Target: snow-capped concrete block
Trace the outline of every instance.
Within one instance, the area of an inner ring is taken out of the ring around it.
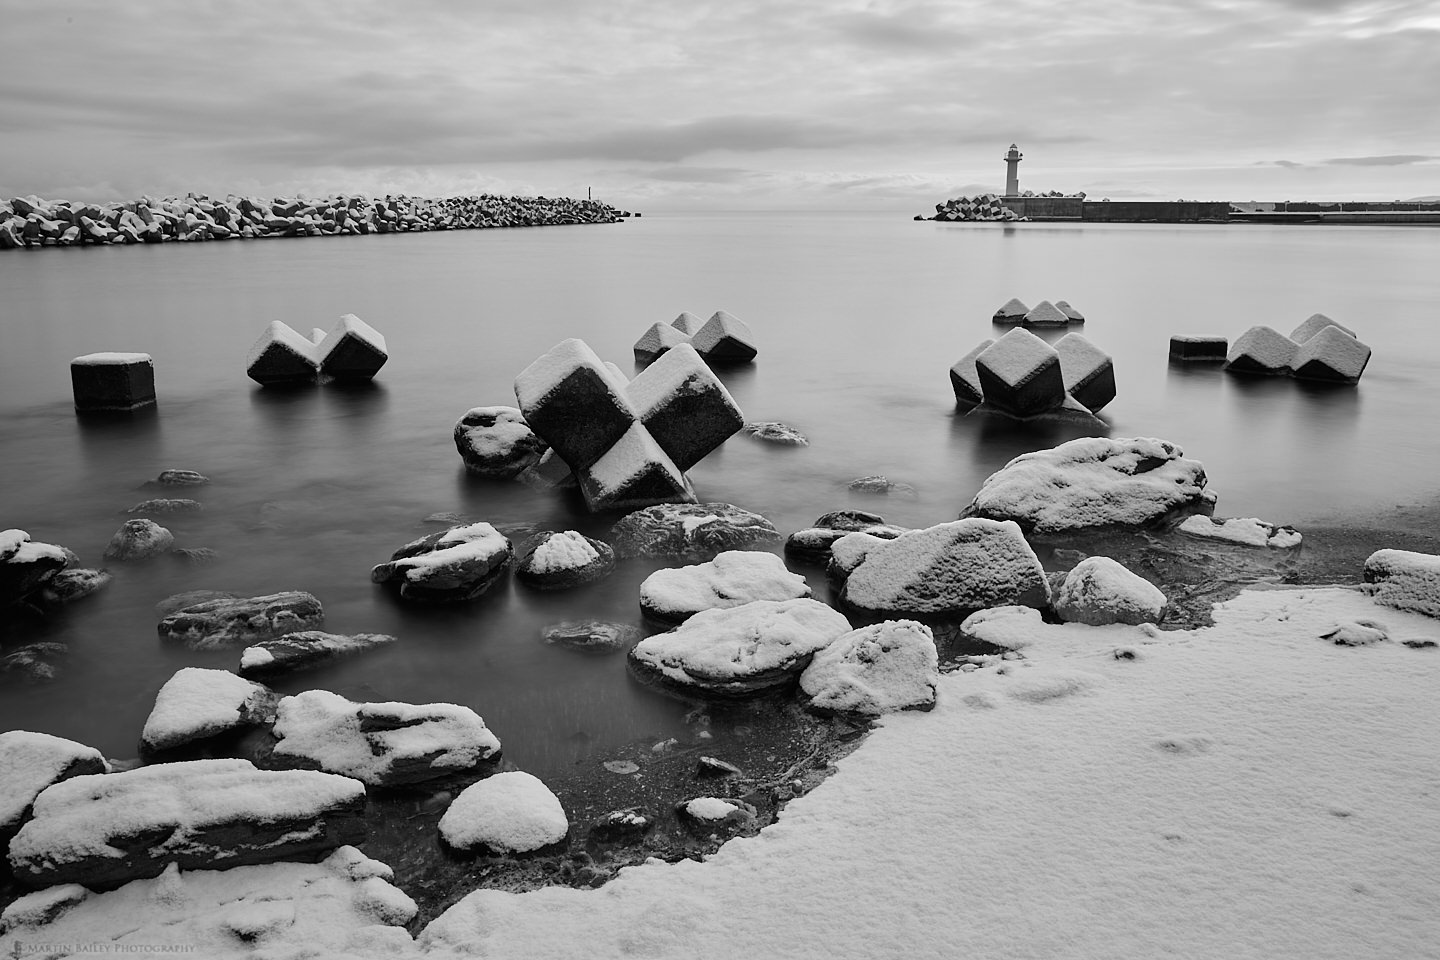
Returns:
[[[670,623],[682,622],[702,610],[732,607],[757,600],[784,600],[810,597],[811,591],[804,577],[790,572],[779,556],[762,551],[727,551],[719,554],[711,561],[682,567],[661,569],[647,577],[640,585],[640,603],[642,611],[652,618]]]
[[[1055,613],[1066,621],[1092,625],[1157,623],[1162,619],[1168,600],[1155,584],[1135,574],[1113,559],[1101,556],[1092,556],[1084,559],[1069,571],[1054,599],[1053,606]]]
[[[663,503],[695,503],[694,492],[681,470],[674,464],[641,423],[632,421],[631,427],[592,464],[577,471],[581,490],[590,511],[629,509]]]
[[[519,771],[510,771],[496,774],[469,786],[457,796],[441,818],[438,827],[446,843],[460,850],[484,849],[498,853],[524,853],[538,850],[562,842],[569,832],[569,820],[559,800],[542,781],[530,774]]]
[[[89,354],[72,359],[70,366],[75,409],[80,412],[115,411],[128,411],[156,403],[153,360],[148,353],[103,352]]]
[[[744,426],[744,416],[724,385],[690,344],[677,344],[638,375],[626,387],[627,395],[646,430],[681,472],[688,470]]]
[[[1227,357],[1229,349],[1228,339],[1224,337],[1204,336],[1174,335],[1169,339],[1169,359],[1186,362],[1223,362]]]
[[[1053,346],[1059,356],[1065,390],[1076,400],[1092,412],[1099,411],[1115,398],[1116,388],[1112,358],[1079,333],[1069,333]]]
[[[1042,300],[1024,315],[1022,322],[1025,326],[1054,327],[1068,325],[1070,318],[1054,304],[1047,300]]]
[[[194,667],[179,669],[160,689],[141,733],[141,746],[144,751],[157,752],[174,749],[245,728],[266,723],[273,719],[278,698],[271,690],[227,671]]]
[[[317,346],[281,321],[272,321],[252,347],[246,359],[247,376],[263,385],[297,385],[317,382],[319,373]]]
[[[983,389],[976,366],[976,358],[994,343],[994,339],[986,339],[955,363],[950,370],[950,380],[957,404],[961,406],[972,407],[984,401]]]
[[[1369,556],[1365,562],[1364,578],[1375,601],[1387,606],[1419,613],[1434,618],[1440,618],[1440,556],[1396,549],[1382,549]]]
[[[665,353],[673,347],[690,342],[690,336],[672,324],[656,322],[635,342],[633,349],[636,360],[642,362],[648,362]]]
[[[217,598],[192,604],[164,617],[157,626],[160,637],[184,642],[192,649],[216,649],[272,639],[288,633],[315,628],[324,623],[324,612],[319,600],[312,594],[302,591],[289,591],[247,598]]]
[[[735,363],[747,362],[754,359],[758,352],[751,329],[745,323],[724,310],[715,312],[693,336],[691,342],[695,349],[708,361]]]
[[[1066,394],[1059,354],[1049,344],[1023,328],[1016,328],[1006,334],[979,354],[975,360],[977,371],[986,403],[1006,413],[1020,417],[1037,415],[1060,407],[1064,403]]]
[[[1358,382],[1371,356],[1371,348],[1337,325],[1329,325],[1316,332],[1299,345],[1292,362],[1294,378],[1349,384]]]
[[[1239,337],[1231,347],[1225,363],[1225,369],[1237,373],[1267,375],[1287,375],[1291,373],[1298,347],[1295,342],[1267,326],[1260,325],[1251,328]]]
[[[991,322],[1005,324],[1020,324],[1030,309],[1025,303],[1017,298],[1012,298],[995,311]]]
[[[494,479],[513,479],[538,462],[548,448],[529,426],[517,408],[505,406],[475,407],[465,413],[455,426],[453,436],[458,451],[467,469],[478,476]]]
[[[584,341],[572,338],[564,341],[540,357],[518,375],[514,386],[519,408],[531,429],[549,444],[572,469],[578,470],[594,463],[622,437],[639,418],[625,392],[627,385],[614,375]]]
[[[1303,344],[1315,335],[1328,327],[1333,326],[1352,337],[1358,336],[1353,330],[1321,313],[1315,313],[1308,318],[1295,328],[1290,335],[1290,339],[1299,344]]]
[[[1056,300],[1054,306],[1064,314],[1070,323],[1084,323],[1085,319],[1084,315],[1065,300]]]
[[[850,631],[817,653],[800,677],[800,688],[810,708],[820,711],[874,716],[901,710],[929,710],[934,706],[939,675],[937,650],[930,627],[911,620],[891,620]]]
[[[316,354],[321,374],[342,381],[367,381],[372,379],[388,359],[387,345],[384,336],[352,313],[340,317],[336,325],[316,347]]]
[[[687,311],[683,311],[671,321],[670,325],[684,334],[688,337],[693,337],[704,325],[705,321],[694,313]]]
[[[447,602],[469,600],[481,595],[503,576],[509,566],[513,553],[511,542],[488,523],[479,522],[454,527],[410,542],[394,552],[390,561],[375,566],[371,573],[372,582],[398,584],[400,596],[406,600]]]
[[[0,841],[7,840],[28,816],[32,803],[41,792],[50,785],[75,776],[104,773],[110,768],[99,750],[67,739],[33,731],[11,730],[0,734]]]
[[[608,544],[585,536],[577,531],[568,530],[561,532],[542,532],[524,541],[516,551],[516,578],[534,588],[544,590],[566,589],[602,579],[614,571],[615,563],[614,551]]]

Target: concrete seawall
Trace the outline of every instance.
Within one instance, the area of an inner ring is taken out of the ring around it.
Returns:
[[[1095,201],[1074,197],[1018,197],[1000,199],[1000,203],[1019,216],[1035,221],[1194,223],[1213,222],[1331,223],[1337,224],[1440,224],[1440,203],[1404,202],[1265,202],[1235,203],[1224,201]]]

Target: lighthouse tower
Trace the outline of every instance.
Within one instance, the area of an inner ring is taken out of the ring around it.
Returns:
[[[1005,157],[1007,168],[1006,183],[1004,197],[1018,197],[1020,193],[1018,178],[1018,164],[1023,157],[1022,153],[1018,150],[1016,145],[1012,143]]]

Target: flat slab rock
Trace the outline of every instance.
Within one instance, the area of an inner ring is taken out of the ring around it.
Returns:
[[[16,730],[0,733],[0,838],[8,838],[28,816],[32,802],[46,788],[55,783],[81,775],[106,773],[110,767],[99,750],[70,740],[38,732]]]
[[[1207,479],[1201,462],[1185,458],[1180,446],[1154,438],[1116,439],[1091,437],[1069,441],[1053,448],[1020,455],[988,478],[961,516],[1016,521],[1027,534],[1043,537],[1069,536],[1106,529],[1149,526],[1191,514],[1209,514],[1216,498],[1205,490]]]
[[[647,616],[668,623],[679,623],[703,610],[733,607],[758,600],[785,600],[810,597],[811,591],[803,576],[790,572],[780,557],[765,551],[736,551],[721,552],[713,560],[683,567],[662,569],[650,575],[640,585],[640,607]]]
[[[618,557],[679,557],[695,559],[708,559],[723,551],[779,542],[781,537],[774,525],[765,517],[730,504],[713,502],[696,504],[664,504],[641,509],[625,516],[612,527],[609,539]]]
[[[82,882],[90,888],[113,887],[138,878],[158,876],[172,862],[182,869],[209,869],[292,859],[305,859],[341,845],[362,843],[367,835],[364,785],[354,779],[309,771],[262,771],[245,760],[192,760],[148,766],[119,773],[75,777],[45,789],[34,802],[34,815],[10,844],[9,861],[16,879],[32,888]]]
[[[398,584],[400,596],[406,600],[447,602],[470,600],[483,594],[508,570],[513,554],[510,540],[488,523],[478,522],[448,529],[410,542],[395,551],[390,561],[373,567],[371,574],[372,582]]]
[[[308,668],[333,659],[350,656],[397,641],[394,636],[378,634],[337,635],[316,630],[292,632],[242,649],[238,673],[245,678],[268,677]]]
[[[308,592],[291,591],[248,598],[207,600],[184,608],[163,618],[157,628],[161,637],[185,642],[191,649],[206,650],[254,643],[297,631],[319,627],[324,622],[324,612],[319,600]]]

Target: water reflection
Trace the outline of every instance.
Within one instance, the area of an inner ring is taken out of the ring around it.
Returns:
[[[112,470],[122,471],[137,460],[158,460],[163,446],[162,417],[157,405],[152,405],[129,412],[94,412],[75,415],[75,422],[85,468],[103,474]]]

